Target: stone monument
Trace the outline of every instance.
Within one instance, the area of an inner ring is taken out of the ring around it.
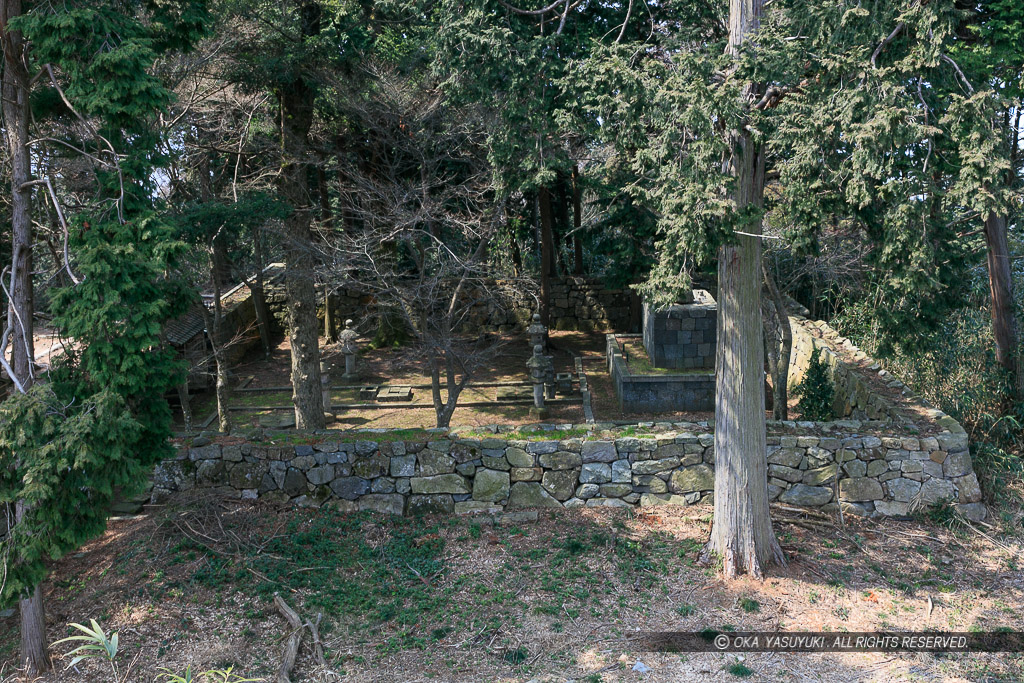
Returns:
[[[353,329],[353,320],[347,319],[345,322],[345,329],[338,335],[338,339],[342,346],[342,352],[345,357],[345,371],[342,377],[347,380],[351,380],[357,376],[356,367],[356,356],[358,352],[356,341],[358,337],[358,333]]]

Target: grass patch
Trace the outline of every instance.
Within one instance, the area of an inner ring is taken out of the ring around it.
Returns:
[[[741,662],[737,662],[727,666],[727,671],[734,676],[744,678],[750,676],[755,672]]]
[[[206,559],[191,577],[198,584],[217,591],[235,591],[271,600],[277,591],[304,595],[304,609],[329,615],[343,615],[351,632],[367,631],[389,622],[395,633],[380,645],[382,650],[427,646],[430,634],[437,640],[438,631],[428,634],[415,627],[428,615],[443,615],[449,610],[448,596],[432,584],[446,571],[441,557],[444,545],[435,526],[426,526],[420,520],[397,518],[389,521],[386,537],[372,543],[368,541],[381,531],[369,514],[341,515],[329,509],[320,509],[307,516],[292,516],[284,529],[263,545],[244,545],[233,555],[216,553],[186,540],[174,549],[187,562],[202,556]],[[246,529],[233,529],[228,518],[227,532],[245,533]],[[338,624],[329,624],[328,631]]]
[[[760,605],[758,601],[750,598],[740,598],[739,604],[743,611],[749,613],[756,613],[760,611]]]

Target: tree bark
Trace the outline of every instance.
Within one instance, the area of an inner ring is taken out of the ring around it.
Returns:
[[[222,320],[221,287],[214,277],[214,311],[212,317],[204,304],[201,308],[211,343],[216,369],[216,382],[215,393],[218,413],[219,431],[225,434],[230,434],[232,430],[232,424],[230,414],[230,381],[225,350],[226,342],[223,338],[222,331],[223,327]],[[215,251],[211,250],[211,261],[215,262],[216,258]]]
[[[310,218],[311,210],[308,183],[308,135],[312,125],[315,93],[301,75],[281,90],[281,113],[285,155],[281,178],[281,192],[292,208],[292,212],[285,222],[285,278],[291,351],[291,376],[297,429],[323,429],[325,424],[320,377],[320,358]],[[321,32],[321,8],[318,2],[304,2],[298,6],[303,37],[313,37]]]
[[[261,231],[258,227],[253,233],[255,264],[255,272],[252,280],[245,280],[252,295],[257,323],[266,359],[270,359],[272,345],[271,341],[270,318],[267,306],[263,273],[265,265],[262,250],[262,242]]]
[[[34,313],[32,273],[33,263],[33,242],[31,216],[31,187],[26,185],[31,179],[31,164],[28,147],[29,107],[28,79],[22,59],[24,45],[20,33],[6,29],[8,21],[22,14],[21,0],[3,0],[2,8],[4,53],[5,57],[2,80],[2,104],[5,135],[11,162],[11,205],[12,263],[8,322],[11,327],[12,370],[26,390],[31,383],[34,350],[33,337],[33,317]]]
[[[541,187],[538,192],[540,220],[541,244],[541,322],[550,328],[550,296],[551,280],[554,270],[553,215],[550,191],[545,187]]]
[[[737,235],[738,244],[720,247],[718,257],[718,322],[716,352],[715,475],[714,521],[704,556],[716,553],[722,557],[725,577],[733,577],[744,572],[762,578],[765,568],[772,563],[785,564],[785,558],[771,527],[767,483],[765,408],[763,377],[764,368],[760,295],[761,246],[759,237]],[[733,148],[728,169],[736,179],[735,200],[737,212],[763,204],[764,160],[749,132],[741,128],[731,132]],[[730,0],[730,51],[735,56],[749,36],[759,25],[764,0]],[[745,93],[749,101],[757,94],[757,87],[749,83]],[[745,231],[757,235],[761,228],[759,222],[747,225]]]
[[[991,211],[986,218],[984,228],[987,251],[987,259],[991,304],[991,315],[997,362],[1008,372],[1012,382],[1014,397],[1018,400],[1024,399],[1024,375],[1021,371],[1018,355],[1019,336],[1013,298],[1013,287],[1010,263],[1007,230],[1007,217]]]
[[[792,344],[792,328],[782,295],[766,263],[762,263],[762,269],[765,284],[770,296],[777,321],[780,339],[774,340],[777,358],[772,368],[773,394],[773,420],[788,420],[788,376]]]
[[[572,173],[572,192],[573,214],[573,239],[574,261],[573,273],[576,275],[582,275],[584,271],[583,260],[583,250],[581,237],[580,233],[582,216],[581,195],[581,189],[579,185],[579,169],[578,165],[574,165]]]
[[[26,391],[32,382],[34,373],[32,255],[31,189],[26,185],[31,179],[31,164],[28,147],[30,112],[28,75],[23,58],[25,46],[20,32],[8,30],[9,21],[23,14],[21,0],[0,0],[0,37],[3,41],[4,65],[0,87],[5,135],[11,162],[11,200],[12,270],[7,323],[11,326],[12,359],[11,368],[18,381]],[[19,600],[21,636],[20,641],[20,660],[29,678],[49,670],[44,604],[40,587],[36,586],[30,596]],[[16,516],[19,521],[25,513],[25,506],[20,500],[16,505]]]

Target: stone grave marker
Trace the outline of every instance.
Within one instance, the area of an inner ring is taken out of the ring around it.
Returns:
[[[380,402],[393,402],[412,401],[413,397],[411,386],[395,385],[397,386],[386,386],[381,388],[377,393],[376,399]]]

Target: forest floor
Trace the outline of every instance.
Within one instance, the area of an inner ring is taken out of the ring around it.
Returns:
[[[1017,518],[1000,529],[911,521],[846,519],[846,524],[777,509],[776,530],[790,562],[761,581],[745,578],[728,581],[697,561],[713,512],[709,506],[665,507],[640,511],[593,508],[517,515],[493,525],[489,518],[410,519],[318,510],[293,510],[208,498],[181,499],[174,507],[150,508],[145,516],[111,521],[107,534],[57,563],[45,589],[51,642],[70,634],[67,623],[96,619],[108,630],[120,633],[122,673],[133,662],[126,681],[152,683],[163,667],[176,671],[234,666],[236,673],[273,680],[289,629],[272,602],[277,592],[307,620],[318,622],[326,667],[318,663],[307,630],[292,681],[631,681],[1024,681],[1023,654],[673,654],[636,651],[627,638],[639,630],[795,630],[856,631],[901,630],[987,631],[1019,628],[1024,601],[1024,545]],[[66,656],[43,681],[110,682],[110,671],[93,661],[69,667]],[[13,680],[18,617],[0,618],[0,659],[5,680]],[[53,647],[56,656],[72,649],[66,644]]]

